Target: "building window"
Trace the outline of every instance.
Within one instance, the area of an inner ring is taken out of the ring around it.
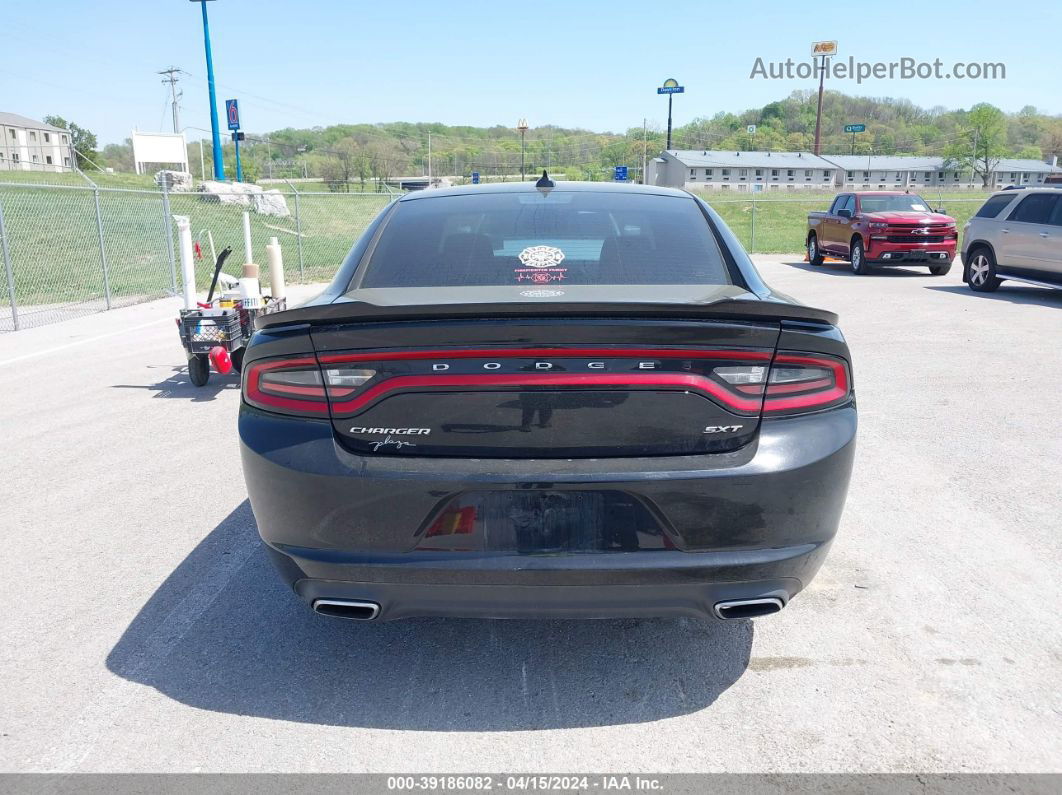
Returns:
[[[869,180],[870,178],[870,172],[868,171],[864,171],[863,174],[863,178],[864,182]]]
[[[823,170],[823,181],[826,182],[832,181],[832,175],[831,171],[827,169],[828,170]]]
[[[771,176],[776,179],[779,175],[779,170],[777,169],[772,169],[771,172]]]
[[[690,170],[690,176],[691,178],[695,178],[696,174],[695,170],[696,169],[692,168]]]
[[[1012,181],[1016,181],[1017,179],[1017,173],[1015,172],[1011,172],[1010,176],[1010,180]]]
[[[730,169],[725,168],[721,170],[722,175],[724,178],[728,178],[730,174]]]
[[[39,162],[37,154],[33,154],[32,157],[32,161],[33,163],[37,163]]]
[[[64,133],[64,135],[61,135],[61,140],[63,144],[68,144],[67,137]]]
[[[903,178],[902,172],[896,172],[895,175],[894,179],[896,182],[900,182],[904,179]]]
[[[64,157],[64,166],[70,166],[70,158],[68,157]]]
[[[810,180],[812,176],[812,170],[808,169],[804,170],[804,176],[806,181]]]
[[[848,171],[846,175],[846,180],[850,182],[854,181],[854,172],[850,171]]]
[[[9,137],[12,139],[16,139],[16,131],[13,129],[9,129]]]
[[[52,156],[48,155],[47,157],[46,155],[46,164],[52,164],[53,162]]]
[[[938,173],[938,179],[943,180],[945,177],[945,172],[942,171]]]
[[[12,153],[12,162],[17,163],[21,162],[20,161],[20,155],[17,153]]]
[[[30,131],[29,136],[29,140],[31,141],[35,141],[37,140],[37,136],[35,131]]]
[[[705,177],[710,179],[713,175],[713,169],[707,168],[704,169],[705,173]]]
[[[742,180],[746,180],[747,178],[747,169],[743,168],[739,170],[739,179]]]
[[[44,133],[43,134],[43,140],[46,144],[50,142],[50,134],[46,132]]]
[[[762,169],[755,169],[755,176],[760,177],[764,174]]]

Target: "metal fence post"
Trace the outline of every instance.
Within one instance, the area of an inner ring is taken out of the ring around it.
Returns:
[[[285,181],[295,194],[295,209],[296,237],[299,267],[300,277],[300,281],[305,282],[303,251],[303,245],[301,229],[300,195],[297,189],[289,180],[285,179]]]
[[[7,284],[13,324],[13,330],[19,330],[19,325],[13,272],[7,240],[6,228],[4,222],[2,203],[0,203],[0,248],[2,252],[6,273]]]
[[[105,297],[105,303],[107,311],[111,309],[111,295],[109,279],[109,271],[105,248],[104,236],[100,200],[100,191],[97,185],[93,190],[94,196],[98,236],[99,252],[102,272]]]
[[[163,229],[165,236],[167,247],[167,251],[171,269],[172,292],[175,296],[178,292],[176,262],[172,230],[172,219],[170,205],[168,186],[164,178],[161,182],[163,205]]]
[[[750,251],[755,251],[756,239],[756,201],[752,200],[751,225],[751,232]]]

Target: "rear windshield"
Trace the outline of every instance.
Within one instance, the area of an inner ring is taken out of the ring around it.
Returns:
[[[918,195],[889,195],[888,196],[860,197],[860,207],[862,212],[869,213],[895,211],[905,211],[930,212],[928,204]]]
[[[655,195],[553,190],[547,191],[471,194],[417,199],[399,203],[385,227],[358,286],[365,288],[456,286],[532,285],[540,284],[603,285],[660,284],[722,285],[731,284],[720,248],[705,217],[693,199]]]

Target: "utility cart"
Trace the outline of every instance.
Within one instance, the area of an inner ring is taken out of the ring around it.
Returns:
[[[200,387],[208,383],[212,364],[214,370],[223,375],[233,371],[240,372],[245,347],[254,329],[254,320],[259,315],[282,311],[286,308],[286,298],[274,299],[265,296],[259,308],[244,308],[239,300],[232,301],[232,307],[214,306],[221,303],[220,298],[192,310],[180,310],[178,324],[181,340],[187,354],[189,378],[195,386]]]

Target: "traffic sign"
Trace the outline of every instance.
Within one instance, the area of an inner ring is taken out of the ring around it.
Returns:
[[[657,94],[669,94],[684,93],[684,87],[679,85],[676,79],[670,78],[665,80],[662,86],[657,88]]]
[[[755,134],[757,128],[755,124],[751,124],[747,126],[747,133],[750,134]]]
[[[472,184],[480,184],[480,172],[472,172],[471,177]]]
[[[238,130],[240,126],[238,103],[236,99],[227,99],[225,103],[227,123],[228,129],[233,130]]]
[[[848,124],[850,125],[845,125],[844,130],[845,133],[856,133],[865,132],[866,128],[866,124]]]
[[[615,166],[614,172],[614,177],[615,181],[619,181],[623,182],[627,181],[628,177],[628,166]]]

